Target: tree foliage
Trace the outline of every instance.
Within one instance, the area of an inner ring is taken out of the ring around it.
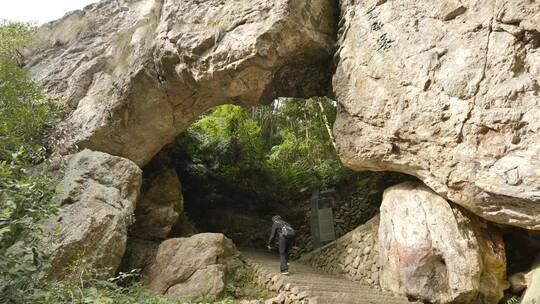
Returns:
[[[32,172],[32,166],[46,157],[44,140],[54,121],[57,112],[53,102],[47,99],[34,82],[20,66],[21,60],[19,48],[31,39],[34,28],[27,24],[19,23],[1,23],[0,28],[0,300],[4,303],[24,303],[29,291],[33,288],[36,281],[31,278],[43,262],[43,253],[38,241],[41,230],[38,221],[55,213],[56,207],[52,199],[54,192],[54,183],[45,176]]]
[[[187,211],[196,218],[199,211],[217,208],[225,205],[229,208],[239,208],[253,214],[265,215],[273,211],[273,207],[287,200],[293,200],[308,193],[313,189],[331,187],[349,176],[353,173],[342,165],[334,149],[325,120],[330,124],[335,120],[336,111],[335,104],[328,98],[301,99],[281,98],[269,106],[247,108],[231,105],[226,105],[213,108],[204,113],[186,132],[178,136],[173,146],[173,158],[177,161],[183,185],[185,199],[189,202]]]
[[[20,66],[23,64],[24,57],[23,54],[23,49],[34,41],[34,35],[36,32],[36,28],[32,23],[12,22],[4,20],[0,20],[0,61],[8,61]]]

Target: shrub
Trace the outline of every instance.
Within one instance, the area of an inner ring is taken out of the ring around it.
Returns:
[[[46,155],[44,140],[54,121],[57,113],[52,101],[46,99],[35,83],[19,65],[21,60],[19,47],[30,40],[33,27],[22,23],[0,23],[0,30],[0,303],[27,303],[28,291],[36,287],[37,281],[33,278],[36,272],[44,262],[45,257],[39,243],[41,231],[39,221],[54,214],[57,208],[52,199],[55,193],[54,182],[45,176],[32,171],[32,165],[45,159]]]

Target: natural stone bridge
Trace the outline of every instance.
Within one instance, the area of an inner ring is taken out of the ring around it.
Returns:
[[[51,271],[61,276],[61,266],[83,248],[89,248],[89,260],[99,266],[116,270],[125,252],[128,228],[139,197],[142,181],[141,169],[170,141],[189,126],[202,111],[218,104],[233,103],[247,106],[265,103],[279,96],[333,95],[339,105],[334,131],[341,160],[354,170],[397,171],[417,176],[426,185],[408,184],[389,191],[383,204],[380,233],[386,267],[397,267],[403,261],[412,266],[398,276],[382,278],[394,291],[442,302],[463,300],[494,304],[501,298],[506,276],[504,243],[500,232],[486,221],[540,231],[540,8],[537,1],[459,0],[440,1],[344,0],[229,0],[104,0],[40,28],[41,42],[29,54],[28,69],[50,95],[66,103],[70,111],[58,133],[57,151],[67,155],[74,147],[89,148],[60,161],[66,165],[60,222],[64,229],[54,244]],[[450,229],[460,241],[446,241],[445,230]],[[438,286],[421,285],[435,275]],[[421,237],[414,233],[414,227],[421,227]],[[475,276],[469,280],[469,269],[475,269]],[[457,258],[462,251],[469,259]],[[467,284],[454,289],[460,281]]]

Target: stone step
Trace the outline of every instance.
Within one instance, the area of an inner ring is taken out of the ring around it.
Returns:
[[[324,291],[333,292],[345,292],[349,294],[356,295],[361,295],[369,292],[373,292],[373,289],[365,288],[359,288],[361,289],[346,287],[341,287],[338,285],[327,285],[329,286],[321,285],[315,285],[297,284],[293,284],[298,287],[302,290],[310,290],[319,291],[326,292]],[[390,295],[392,294],[386,293],[382,293],[381,291],[381,294],[386,295]]]
[[[390,294],[375,293],[359,292],[350,292],[322,290],[311,290],[307,293],[312,297],[327,298],[329,297],[335,299],[358,299],[366,295],[368,298],[381,299],[393,299],[397,298]]]
[[[412,304],[405,299],[397,298],[374,298],[367,295],[366,296],[359,298],[358,297],[349,299],[341,299],[337,300],[331,297],[320,297],[316,299],[316,304]]]
[[[359,284],[353,285],[346,282],[334,281],[330,281],[308,280],[300,280],[284,278],[280,278],[284,284],[290,283],[288,284],[317,288],[319,287],[324,288],[337,288],[352,291],[372,291],[373,289],[368,286],[364,286]]]
[[[279,293],[290,301],[286,303],[333,304],[401,304],[412,303],[403,297],[397,297],[389,293],[383,292],[368,286],[362,285],[358,282],[351,281],[342,276],[329,274],[305,265],[294,262],[290,263],[290,276],[284,276],[279,273],[279,257],[262,251],[252,250],[242,250],[243,254],[247,261],[255,267],[260,278],[263,282],[267,282],[268,288],[275,290],[279,289]]]

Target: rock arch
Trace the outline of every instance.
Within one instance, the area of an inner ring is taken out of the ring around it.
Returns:
[[[267,102],[278,96],[304,97],[328,94],[331,79],[339,110],[334,129],[339,154],[345,164],[356,170],[397,171],[416,176],[438,194],[493,222],[540,230],[540,9],[536,1],[450,0],[445,2],[404,0],[251,0],[104,0],[40,28],[41,42],[30,55],[27,67],[49,94],[65,101],[71,111],[59,130],[63,140],[58,148],[64,150],[77,146],[98,151],[85,150],[69,158],[63,185],[69,197],[62,201],[61,216],[65,228],[52,264],[60,267],[75,256],[75,251],[95,242],[112,245],[93,248],[91,259],[96,265],[116,269],[125,250],[127,230],[141,186],[141,167],[207,108],[224,103],[235,103],[247,106]],[[445,201],[430,191],[429,196],[444,205]],[[446,217],[440,213],[432,213],[431,218]],[[429,206],[424,202],[416,202],[414,206]],[[51,271],[63,275],[54,266]]]
[[[491,221],[540,230],[540,85],[540,23],[538,6],[529,1],[460,1],[419,3],[415,1],[339,1],[322,0],[300,1],[218,1],[122,0],[100,2],[41,27],[43,42],[28,65],[31,72],[53,96],[63,98],[73,111],[63,124],[65,148],[77,145],[124,157],[143,165],[203,110],[217,104],[235,102],[245,105],[258,104],[280,95],[297,96],[319,95],[327,91],[333,53],[337,62],[332,86],[341,109],[334,128],[340,155],[347,165],[358,170],[393,170],[415,175],[439,194]],[[339,29],[336,52],[334,44]]]
[[[42,27],[40,33],[42,44],[28,67],[33,75],[41,82],[48,93],[65,101],[72,111],[62,127],[65,140],[62,149],[76,145],[127,158],[142,166],[207,108],[225,103],[252,105],[269,102],[278,96],[295,96],[302,97],[326,94],[330,90],[331,64],[337,29],[337,5],[327,0],[303,1],[218,1],[123,0],[98,2]]]

